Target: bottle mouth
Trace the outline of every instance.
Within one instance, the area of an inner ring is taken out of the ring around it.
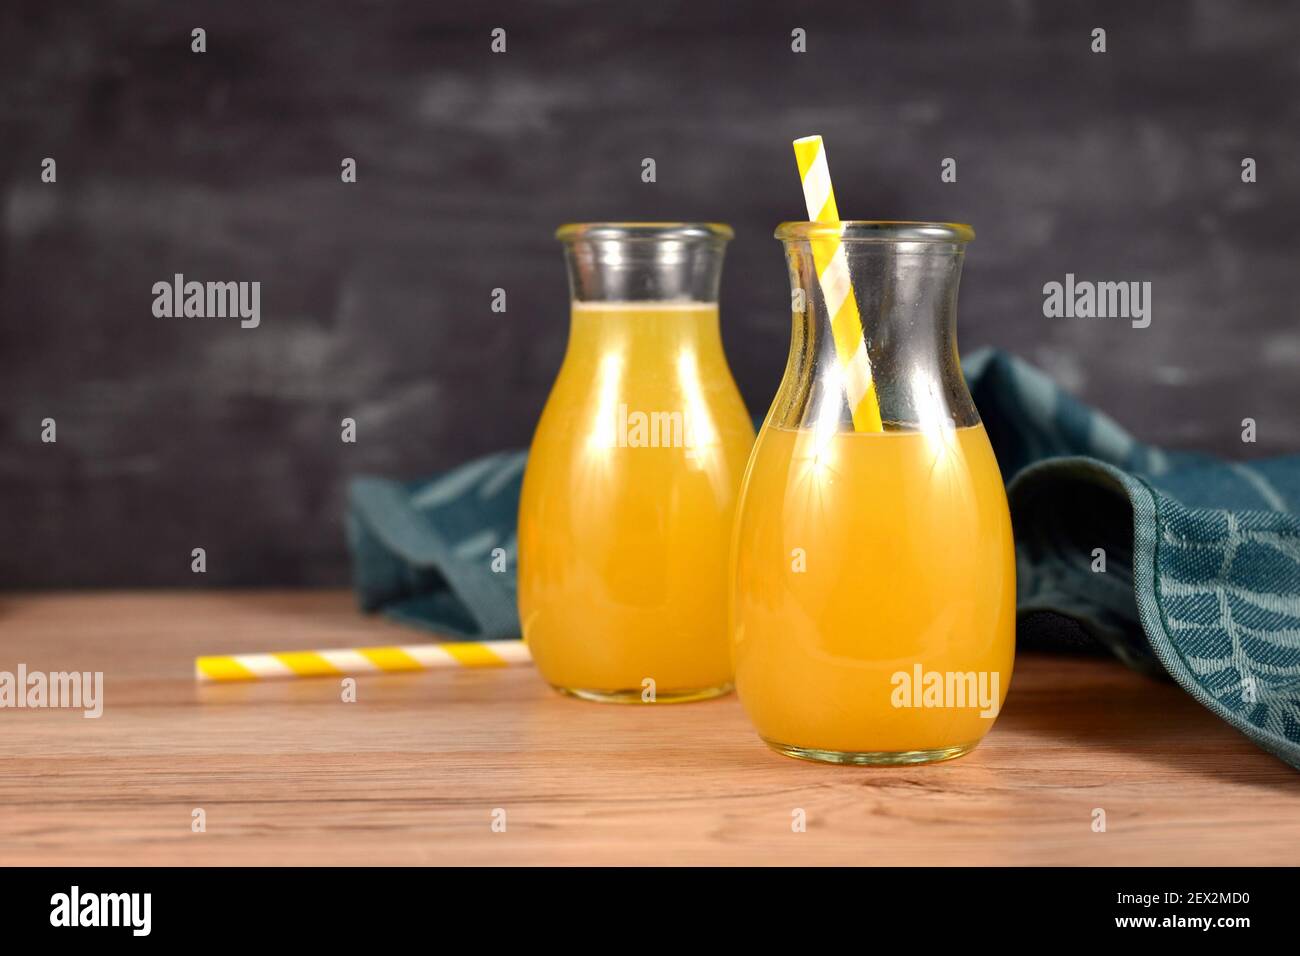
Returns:
[[[556,231],[555,237],[562,242],[591,241],[656,241],[698,242],[702,241],[725,242],[733,238],[734,234],[731,227],[722,223],[692,222],[597,222],[593,223],[569,223],[561,225]]]
[[[846,220],[835,224],[812,222],[784,222],[779,225],[774,234],[777,239],[786,242],[822,238],[839,238],[844,241],[965,243],[974,239],[976,233],[968,224],[935,222]]]

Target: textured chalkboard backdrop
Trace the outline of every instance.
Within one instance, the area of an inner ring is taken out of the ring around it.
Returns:
[[[1249,458],[1299,449],[1300,8],[1279,2],[1018,2],[751,4],[664,0],[640,3],[215,3],[6,1],[0,12],[0,175],[3,183],[0,306],[0,586],[194,585],[190,549],[207,548],[206,585],[338,584],[348,577],[340,521],[346,477],[362,471],[414,478],[493,449],[525,445],[563,352],[567,293],[553,227],[571,219],[712,219],[736,226],[723,286],[724,340],[750,409],[764,409],[783,369],[789,332],[788,287],[774,224],[803,214],[789,140],[814,131],[825,135],[842,212],[854,218],[950,218],[975,224],[961,296],[961,345],[1013,348],[1148,440]],[[1152,282],[1152,325],[1043,316],[1043,285],[1070,273],[1081,279]],[[261,283],[261,323],[154,316],[152,286],[174,277]],[[357,443],[340,442],[342,418],[356,418]],[[1257,420],[1258,443],[1240,442],[1244,417]],[[490,311],[494,288],[507,289],[507,313]],[[656,160],[657,182],[641,182],[642,159]],[[341,162],[356,159],[357,182],[342,183]],[[940,180],[943,159],[956,159],[956,183]],[[495,27],[506,29],[506,53],[490,50]],[[192,29],[206,30],[206,53],[192,52]],[[1257,182],[1243,183],[1243,159],[1256,160]],[[56,443],[41,441],[45,418],[56,420]],[[792,51],[794,29],[806,30],[806,53]],[[55,159],[56,182],[41,181],[45,158]],[[1105,29],[1106,52],[1093,52],[1093,29]]]

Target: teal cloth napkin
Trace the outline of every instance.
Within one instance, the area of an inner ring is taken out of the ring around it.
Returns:
[[[1008,487],[1016,538],[1020,646],[1107,648],[1129,666],[1156,675],[1167,674],[1206,708],[1291,765],[1300,768],[1300,455],[1244,464],[1141,444],[1106,416],[1067,395],[1042,373],[1005,352],[974,352],[962,365]],[[405,484],[374,477],[355,478],[350,488],[347,530],[360,606],[442,634],[485,639],[518,637],[515,585],[515,519],[526,454],[510,451],[480,459],[425,481]]]

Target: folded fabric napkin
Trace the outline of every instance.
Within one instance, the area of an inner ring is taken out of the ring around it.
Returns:
[[[1168,675],[1204,706],[1291,765],[1300,768],[1300,456],[1243,464],[1140,444],[1103,414],[1071,398],[1040,372],[1008,354],[986,350],[972,354],[962,366],[1008,485],[1017,550],[1019,640],[1022,647],[1105,647],[1137,670]],[[347,528],[360,606],[444,634],[487,639],[519,636],[515,592],[515,519],[526,453],[509,451],[470,463],[426,481],[404,484],[378,478],[356,478],[350,488]]]

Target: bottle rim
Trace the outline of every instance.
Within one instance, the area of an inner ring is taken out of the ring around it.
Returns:
[[[724,242],[732,239],[734,235],[732,228],[725,223],[701,222],[592,222],[588,223],[567,223],[559,226],[554,237],[562,242],[573,242],[586,240],[601,241],[707,241]]]
[[[784,242],[800,241],[818,238],[838,238],[845,241],[966,243],[976,238],[974,231],[970,225],[948,222],[845,220],[838,223],[825,223],[800,221],[782,222],[775,230],[774,237]]]

